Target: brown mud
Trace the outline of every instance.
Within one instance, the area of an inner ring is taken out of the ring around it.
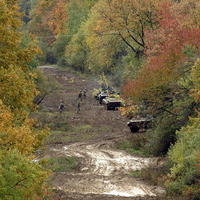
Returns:
[[[148,184],[129,175],[133,171],[149,167],[156,167],[160,164],[158,158],[147,158],[131,155],[123,151],[115,149],[115,143],[123,139],[130,137],[130,131],[126,125],[127,119],[123,118],[118,111],[108,111],[102,106],[97,103],[92,96],[93,89],[97,87],[96,81],[85,78],[78,75],[67,70],[57,68],[49,66],[44,66],[40,68],[45,74],[45,75],[55,79],[62,86],[58,90],[53,92],[46,97],[42,104],[42,108],[51,114],[54,114],[56,121],[73,126],[75,131],[61,131],[50,136],[53,138],[43,148],[43,153],[37,158],[48,158],[62,156],[73,156],[81,158],[81,164],[78,170],[69,172],[54,173],[51,178],[51,182],[52,188],[56,190],[58,199],[67,200],[107,200],[112,199],[116,200],[131,199],[135,200],[152,199],[164,199],[164,191],[162,188]],[[81,103],[81,109],[80,113],[76,114],[77,100],[79,91],[84,88],[88,89],[87,97]],[[60,114],[57,109],[61,100],[65,105],[65,112]]]

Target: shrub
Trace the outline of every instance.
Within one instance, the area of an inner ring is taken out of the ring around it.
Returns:
[[[48,172],[46,170],[42,169],[40,165],[37,164],[32,162],[22,155],[16,151],[0,151],[0,186],[1,184],[0,191],[0,199],[7,200],[20,200],[24,199],[35,200],[37,196],[38,197],[43,196],[43,190],[45,186],[45,180],[48,176]]]
[[[197,164],[198,162],[198,158],[197,156],[200,151],[200,119],[198,118],[193,118],[187,126],[182,128],[181,130],[176,133],[178,139],[175,145],[171,147],[171,149],[169,152],[169,158],[172,164],[171,172],[170,172],[166,185],[170,193],[177,193],[191,197],[191,199],[196,199],[195,195],[196,196],[200,194],[199,187],[200,187],[200,183],[199,181],[200,175]]]
[[[181,95],[180,93],[176,98],[173,99],[172,104],[173,105],[169,105],[165,112],[162,110],[161,114],[158,114],[155,119],[152,130],[148,131],[147,143],[145,147],[147,151],[149,151],[153,154],[157,156],[160,155],[165,155],[168,151],[171,145],[175,143],[176,141],[176,131],[181,129],[181,127],[185,125],[188,121],[189,120],[189,116],[193,114],[194,112],[194,106],[195,106],[194,102],[192,98],[185,94]]]

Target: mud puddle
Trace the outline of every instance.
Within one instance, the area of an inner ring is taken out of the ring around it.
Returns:
[[[111,144],[107,143],[106,145],[102,143],[93,144],[79,143],[69,145],[65,146],[59,149],[51,149],[58,156],[63,155],[70,156],[74,156],[82,158],[82,166],[79,172],[73,174],[61,173],[56,175],[53,182],[56,189],[71,193],[74,192],[84,194],[101,194],[108,195],[125,197],[148,196],[155,196],[160,195],[164,193],[163,189],[159,187],[150,186],[146,184],[141,181],[134,178],[129,175],[131,171],[139,170],[145,168],[152,166],[153,167],[158,165],[158,158],[145,158],[137,157],[130,155],[123,151],[110,149],[109,147]],[[62,176],[62,183],[60,181]]]

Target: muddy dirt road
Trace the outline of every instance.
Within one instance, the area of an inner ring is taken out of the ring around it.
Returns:
[[[116,142],[130,136],[129,130],[126,125],[127,120],[119,115],[118,111],[107,111],[95,101],[92,95],[92,89],[98,86],[95,81],[87,79],[69,71],[48,66],[44,66],[40,69],[44,71],[45,75],[54,79],[60,84],[60,87],[45,98],[42,104],[43,115],[45,113],[45,119],[47,124],[49,123],[53,128],[58,127],[52,133],[43,149],[42,154],[37,158],[49,158],[63,156],[74,156],[80,158],[81,162],[79,168],[73,171],[54,173],[51,179],[52,188],[56,189],[58,192],[57,198],[64,200],[103,200],[112,199],[116,200],[131,199],[163,199],[164,190],[158,187],[152,186],[130,176],[131,171],[139,170],[151,166],[158,166],[158,158],[145,158],[133,156],[123,151],[117,150],[114,147]],[[80,113],[76,114],[77,101],[76,101],[79,91],[84,88],[88,89],[87,97],[81,103],[81,109]],[[65,103],[65,110],[63,114],[58,113],[58,107],[61,100]]]

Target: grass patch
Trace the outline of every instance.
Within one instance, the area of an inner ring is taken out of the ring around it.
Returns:
[[[72,132],[64,132],[61,130],[55,130],[57,131],[52,131],[50,136],[46,139],[46,144],[59,144],[57,143],[63,144],[67,144],[73,142],[78,142],[79,140],[79,138]]]
[[[79,126],[73,127],[72,131],[75,133],[87,133],[85,134],[90,133],[100,133],[109,131],[111,129],[108,127],[94,127],[88,124],[83,124],[85,125],[81,125]]]
[[[134,171],[130,173],[130,176],[134,176],[133,177],[142,179],[149,182],[151,184],[155,185],[164,186],[164,184],[166,177],[169,172],[169,167],[166,165],[163,166],[158,168],[148,168],[140,170]]]
[[[93,132],[93,127],[90,125],[89,125],[85,124],[87,125],[82,125],[74,127],[73,126],[73,130],[72,131],[76,133],[89,133]]]
[[[144,150],[146,149],[143,148],[145,141],[145,137],[142,135],[135,135],[130,138],[126,140],[122,141],[117,144],[117,148],[121,150],[124,150],[129,153],[138,155],[143,156],[150,156],[152,155],[148,152]]]
[[[46,126],[50,128],[52,130],[58,130],[56,129],[62,130],[64,131],[69,130],[70,126],[68,122],[67,121],[72,115],[72,113],[70,112],[64,112],[61,114],[57,112],[53,112],[42,111],[32,114],[32,117],[35,119],[37,119],[37,128],[41,128]]]
[[[71,125],[69,123],[60,121],[55,124],[54,123],[52,124],[51,122],[50,127],[52,130],[61,131],[67,131],[71,130]]]
[[[79,168],[80,164],[80,159],[76,157],[66,157],[62,156],[64,157],[56,157],[47,159],[43,159],[41,162],[44,167],[44,168],[52,170],[54,172],[68,172],[73,170],[77,170]]]
[[[67,123],[65,122],[61,122],[57,124],[56,123],[56,128],[52,130],[50,135],[46,140],[46,144],[68,144],[74,142],[78,142],[91,140],[98,136],[100,134],[109,130],[105,127],[106,128],[98,127],[92,127],[92,126],[88,124],[84,124],[77,126],[71,126]]]

